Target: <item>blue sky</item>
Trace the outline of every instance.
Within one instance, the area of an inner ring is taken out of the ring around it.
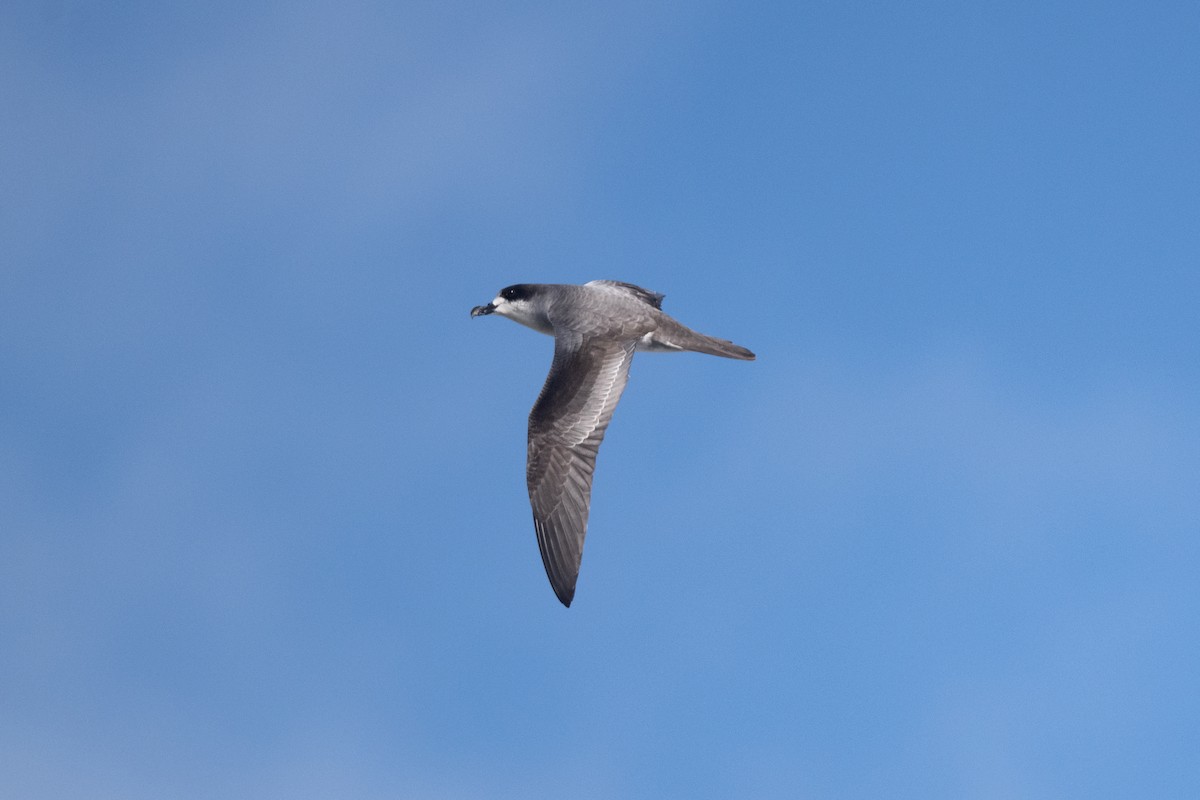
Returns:
[[[1200,711],[1200,357],[1200,12],[1190,3],[608,4],[336,3],[94,4],[10,2],[0,14],[0,776],[3,797],[808,798],[1194,798],[1200,793],[1193,738]],[[755,349],[755,363],[641,354],[599,459],[588,547],[574,607],[557,604],[540,566],[524,488],[525,419],[550,363],[551,341],[503,320],[467,315],[510,282],[624,279],[667,294],[665,308],[687,324]]]

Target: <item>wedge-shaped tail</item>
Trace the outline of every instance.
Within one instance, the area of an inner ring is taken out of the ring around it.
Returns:
[[[664,314],[656,330],[644,337],[639,344],[639,349],[650,351],[668,352],[691,351],[739,360],[755,360],[755,354],[749,350],[730,341],[705,335],[690,329]]]

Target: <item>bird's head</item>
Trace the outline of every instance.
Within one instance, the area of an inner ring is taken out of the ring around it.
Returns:
[[[471,311],[471,316],[476,317],[495,313],[542,332],[551,332],[551,326],[544,310],[536,301],[539,295],[539,286],[535,284],[516,284],[503,288],[489,304],[474,307]]]

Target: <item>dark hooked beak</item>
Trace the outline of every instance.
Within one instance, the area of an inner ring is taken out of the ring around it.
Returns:
[[[489,303],[486,305],[474,307],[471,311],[471,317],[476,317],[490,314],[494,312],[496,308],[495,303]]]

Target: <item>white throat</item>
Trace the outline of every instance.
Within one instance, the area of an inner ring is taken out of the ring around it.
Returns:
[[[553,326],[545,312],[537,309],[533,303],[528,300],[507,300],[498,295],[493,302],[496,313],[534,330],[549,335],[554,335]]]

